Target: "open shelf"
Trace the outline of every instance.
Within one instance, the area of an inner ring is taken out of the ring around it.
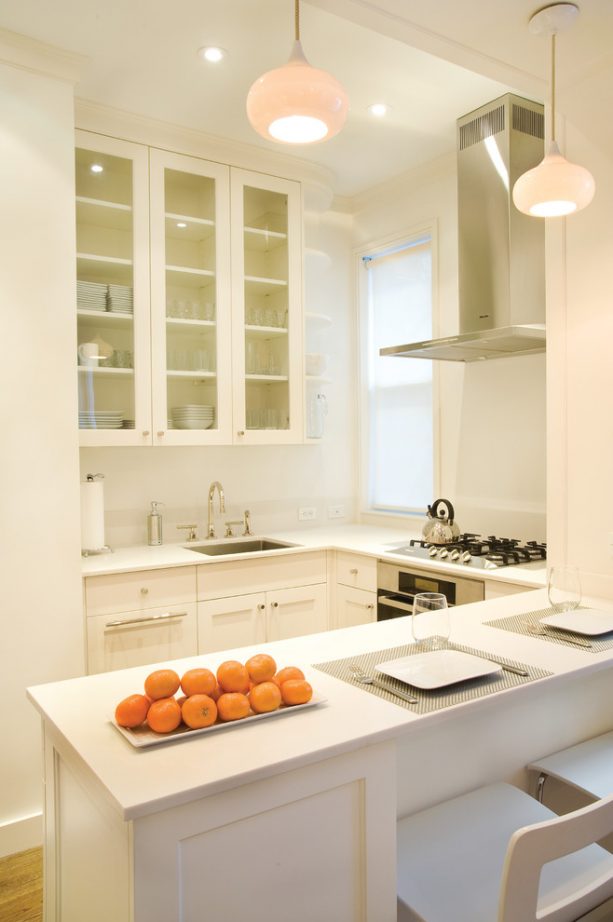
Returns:
[[[86,281],[99,281],[123,284],[132,284],[132,260],[123,258],[103,256],[87,253],[77,253],[77,278]]]
[[[268,384],[285,382],[289,381],[288,376],[278,375],[252,374],[247,374],[245,376],[247,383],[266,383]]]
[[[267,339],[273,337],[279,337],[287,335],[288,331],[286,327],[274,327],[251,325],[247,324],[245,327],[245,332],[249,333],[249,334]]]
[[[216,322],[212,320],[188,319],[170,317],[166,317],[166,323],[168,328],[179,330],[187,330],[195,328],[210,331],[214,330],[216,326]]]
[[[94,225],[100,227],[107,227],[115,229],[127,230],[131,228],[132,220],[132,209],[130,205],[83,196],[76,197],[78,223]]]
[[[250,226],[244,227],[245,245],[249,250],[267,252],[277,248],[286,244],[287,240],[287,234],[280,232],[268,230]]]
[[[169,369],[167,372],[167,377],[172,378],[195,379],[214,379],[217,377],[216,372],[212,371],[173,370]]]
[[[134,318],[134,314],[125,312],[101,311],[88,309],[77,308],[77,317],[86,321],[101,322],[105,328],[115,328],[122,329],[133,322]]]
[[[209,219],[193,217],[176,213],[166,212],[165,215],[166,237],[170,237],[178,240],[185,240],[200,241],[208,238],[213,235],[215,227],[215,222]],[[185,227],[176,227],[179,222],[188,225]]]
[[[134,373],[134,368],[121,368],[101,366],[83,366],[79,365],[78,370],[79,374],[86,374],[91,373],[95,375],[112,376],[132,376]]]

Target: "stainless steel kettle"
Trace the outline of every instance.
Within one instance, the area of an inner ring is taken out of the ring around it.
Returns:
[[[461,533],[458,525],[454,520],[454,509],[452,503],[445,499],[438,499],[427,507],[427,520],[422,531],[424,541],[433,544],[440,545],[452,543],[458,539]]]

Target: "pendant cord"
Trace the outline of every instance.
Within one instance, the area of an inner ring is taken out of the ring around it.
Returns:
[[[299,0],[295,0],[295,40],[300,42],[300,23],[299,4]]]
[[[552,142],[555,142],[556,138],[555,127],[555,68],[556,46],[556,34],[554,31],[552,34],[551,59],[551,130]]]

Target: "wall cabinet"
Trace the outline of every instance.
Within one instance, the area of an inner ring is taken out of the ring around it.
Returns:
[[[198,650],[200,654],[220,651],[231,648],[289,638],[327,630],[326,584],[278,589],[265,593],[255,593],[212,600],[198,603]]]
[[[259,444],[303,441],[303,382],[301,276],[301,193],[299,183],[79,131],[77,135],[77,292],[79,388],[79,423],[82,445],[149,445]]]
[[[336,556],[336,566],[335,625],[339,628],[369,623],[376,620],[377,592],[377,561],[374,557],[338,552]]]

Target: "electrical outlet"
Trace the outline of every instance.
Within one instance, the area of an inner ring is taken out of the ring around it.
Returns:
[[[310,520],[315,520],[317,517],[317,511],[316,507],[300,507],[298,510],[298,518],[303,521]]]
[[[340,518],[345,517],[345,509],[344,505],[338,504],[340,505],[333,505],[328,507],[328,519],[336,518]]]

